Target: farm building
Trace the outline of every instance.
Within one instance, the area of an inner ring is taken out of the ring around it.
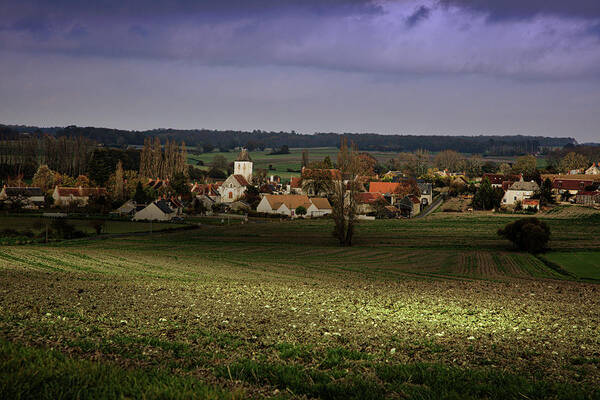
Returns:
[[[177,211],[172,208],[168,201],[164,200],[159,200],[151,203],[142,209],[136,212],[133,217],[133,220],[164,221],[169,221],[177,215]]]
[[[540,208],[540,201],[537,199],[526,199],[522,200],[522,206],[525,210],[533,208],[537,210],[541,209]]]
[[[572,194],[576,194],[580,191],[585,191],[587,187],[594,185],[594,180],[590,179],[574,179],[564,178],[560,177],[553,180],[553,191],[557,193],[562,193],[567,191]]]
[[[600,191],[579,191],[576,196],[576,203],[579,204],[589,206],[600,205]]]
[[[411,218],[419,214],[421,210],[420,207],[421,202],[419,198],[415,195],[407,195],[398,202],[397,207],[400,211],[401,215],[405,217]]]
[[[52,195],[56,206],[62,206],[74,205],[83,206],[87,205],[90,197],[98,197],[107,196],[107,192],[105,188],[82,188],[81,186],[77,188],[65,187],[60,187],[56,186]]]
[[[368,215],[373,214],[377,211],[376,208],[376,204],[379,203],[389,205],[382,193],[360,192],[355,194],[355,199],[357,206],[356,214],[361,215]]]
[[[585,171],[585,175],[600,175],[600,163],[594,163]]]
[[[538,189],[539,191],[539,185],[535,182],[530,182],[518,181],[511,184],[504,194],[502,201],[502,204],[509,205],[513,205],[520,201],[531,198]]]
[[[482,179],[487,178],[492,186],[493,187],[498,187],[498,188],[502,187],[504,182],[508,181],[513,182],[523,181],[523,178],[521,174],[510,174],[506,175],[500,174],[484,173]]]
[[[40,187],[10,187],[4,186],[0,192],[0,201],[7,201],[11,202],[16,201],[20,201],[23,205],[24,208],[38,208],[39,206],[44,204],[45,200],[44,195]]]
[[[124,215],[128,215],[136,211],[137,205],[135,201],[133,200],[128,200],[113,212],[115,213],[113,214]]]
[[[295,217],[295,209],[301,206],[307,210],[307,216],[316,217],[326,215],[332,212],[331,206],[326,198],[310,198],[305,195],[270,195],[266,194],[261,200],[257,207],[258,212],[273,214],[280,214]]]

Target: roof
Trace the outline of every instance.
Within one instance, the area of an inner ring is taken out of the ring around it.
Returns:
[[[194,184],[191,190],[191,192],[197,195],[205,195],[214,196],[218,195],[217,188],[218,186],[215,184]]]
[[[409,189],[413,183],[410,181],[403,181],[401,182],[369,182],[369,192],[374,193],[380,193],[385,194],[398,193],[405,189]]]
[[[244,148],[242,148],[236,159],[236,161],[247,161],[251,162],[252,161],[247,150]]]
[[[523,199],[522,201],[522,205],[539,205],[539,200],[537,199]]]
[[[322,209],[331,209],[331,206],[327,198],[320,198],[316,197],[314,198],[310,198],[310,200],[314,206],[321,210]]]
[[[577,196],[600,196],[600,191],[596,190],[598,191],[579,191],[577,194]]]
[[[166,214],[170,214],[174,212],[169,205],[169,203],[165,200],[158,200],[160,201],[156,201],[152,204],[155,204],[162,212]]]
[[[13,196],[34,197],[43,196],[43,193],[40,187],[4,187],[4,190],[7,196],[11,197]]]
[[[586,174],[571,175],[561,174],[542,174],[541,177],[542,181],[547,179],[554,180],[558,179],[581,180],[592,180],[595,182],[600,182],[600,175]]]
[[[245,186],[249,186],[249,184],[245,177],[244,176],[239,174],[232,175],[237,181],[240,185]]]
[[[358,204],[372,204],[382,200],[385,201],[385,199],[381,193],[375,192],[376,193],[368,192],[360,192],[355,194],[355,199]]]
[[[528,182],[522,181],[518,181],[509,186],[509,190],[531,191],[534,191],[539,190],[539,185],[535,182],[534,181]]]
[[[285,204],[287,208],[291,210],[295,209],[300,206],[304,206],[306,208],[310,207],[311,203],[310,199],[305,195],[270,195],[268,194],[264,196],[267,200],[272,209],[276,210],[283,204]]]
[[[523,175],[507,174],[508,175],[498,174],[484,173],[482,179],[482,180],[487,177],[491,184],[501,185],[504,181],[514,181],[512,182],[520,181]]]
[[[569,179],[554,179],[553,184],[553,189],[576,190],[582,190],[586,187],[594,184],[593,180]]]
[[[62,197],[67,197],[71,196],[76,197],[88,197],[93,195],[100,196],[106,196],[107,192],[105,188],[84,188],[80,187],[76,188],[66,187],[57,187],[58,195]]]

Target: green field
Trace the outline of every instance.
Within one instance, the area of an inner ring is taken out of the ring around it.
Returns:
[[[294,148],[290,150],[290,154],[276,155],[268,155],[272,150],[249,152],[254,164],[254,170],[259,169],[267,169],[271,164],[274,170],[267,171],[269,175],[276,175],[287,179],[292,176],[299,176],[299,172],[288,172],[288,168],[297,171],[301,170],[302,156],[303,148]],[[238,154],[235,150],[230,152],[219,152],[205,153],[198,155],[188,154],[188,163],[196,166],[197,160],[202,160],[206,166],[203,169],[208,169],[208,166],[216,155],[223,155],[230,162],[234,161]],[[309,161],[321,161],[328,155],[334,163],[337,159],[338,148],[328,147],[326,148],[309,148]],[[370,152],[379,162],[384,163],[397,156],[397,153],[391,152]]]
[[[95,240],[80,239],[47,245],[0,246],[0,394],[4,398],[112,398],[116,397],[177,398],[277,398],[376,399],[380,398],[449,399],[497,399],[600,398],[600,337],[598,333],[599,286],[559,273],[534,256],[516,252],[495,233],[514,217],[487,214],[461,215],[439,213],[423,219],[360,222],[353,248],[339,248],[333,239],[330,220],[276,221],[230,226],[203,225],[196,230]],[[553,231],[549,258],[577,249],[576,254],[588,253],[600,246],[600,226],[591,218],[553,218],[545,219]]]
[[[600,252],[596,251],[597,252],[557,252],[549,253],[546,258],[562,267],[562,268],[580,278],[589,279],[600,280]]]
[[[144,232],[152,230],[156,231],[185,226],[184,224],[166,223],[153,223],[139,222],[120,220],[104,220],[104,224],[102,233],[107,234],[116,234],[140,232]],[[6,229],[14,229],[19,231],[30,230],[36,233],[43,231],[46,224],[52,225],[52,218],[29,216],[0,216],[0,231]],[[96,233],[92,224],[93,219],[79,219],[67,218],[66,221],[77,229],[89,234]]]

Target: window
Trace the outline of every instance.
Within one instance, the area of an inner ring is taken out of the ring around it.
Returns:
[[[228,197],[231,198],[232,198],[232,192],[229,192]]]

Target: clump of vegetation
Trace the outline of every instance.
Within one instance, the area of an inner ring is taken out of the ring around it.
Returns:
[[[533,217],[528,218],[523,218],[508,224],[505,227],[498,230],[498,235],[499,235],[509,240],[520,250],[526,251],[535,254],[544,251],[550,238],[550,229],[546,223]]]
[[[473,197],[472,204],[475,209],[484,210],[490,210],[494,208],[499,208],[502,198],[504,193],[501,188],[494,188],[488,179],[484,177],[479,188]]]

